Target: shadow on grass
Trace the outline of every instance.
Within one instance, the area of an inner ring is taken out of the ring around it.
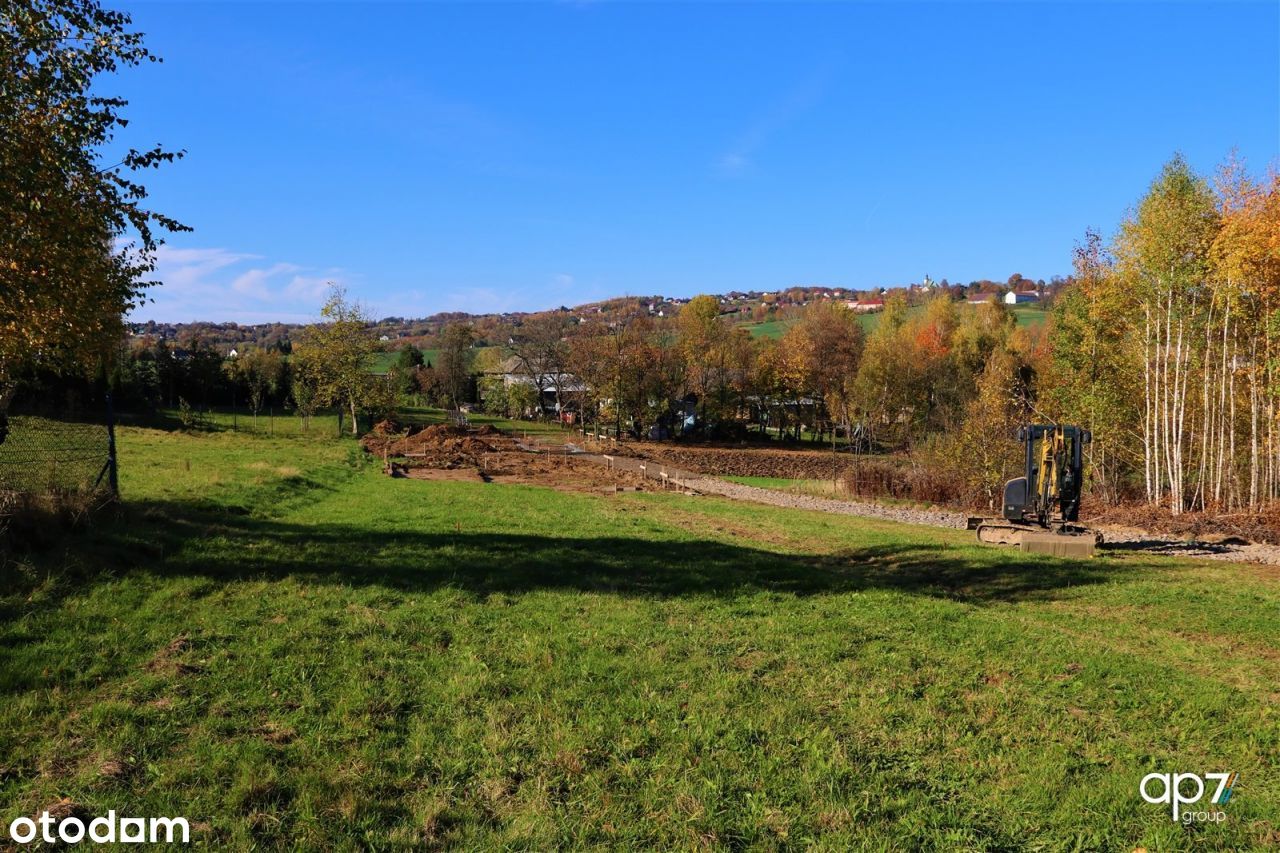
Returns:
[[[200,576],[222,580],[298,578],[349,585],[372,585],[412,592],[448,587],[483,595],[557,589],[646,597],[729,596],[767,591],[798,595],[820,595],[879,589],[980,603],[1052,598],[1063,588],[1106,582],[1131,569],[1106,560],[1076,561],[1026,557],[1013,551],[910,541],[851,549],[829,555],[784,554],[712,540],[672,541],[620,536],[585,537],[441,531],[378,530],[356,525],[299,525],[187,503],[143,502],[131,505],[127,521],[95,530],[84,544],[99,558],[98,568],[170,576]]]

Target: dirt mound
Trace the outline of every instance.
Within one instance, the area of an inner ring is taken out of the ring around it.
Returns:
[[[485,455],[495,452],[496,447],[467,428],[444,424],[438,424],[405,434],[386,435],[375,431],[363,437],[362,445],[369,453],[389,459],[402,459],[408,467],[423,467],[447,469],[482,466]],[[496,430],[489,435],[500,436]]]

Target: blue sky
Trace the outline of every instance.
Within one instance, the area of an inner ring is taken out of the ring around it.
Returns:
[[[817,284],[858,288],[933,279],[1044,277],[1070,272],[1070,248],[1088,226],[1110,232],[1175,150],[1208,173],[1235,147],[1256,172],[1280,158],[1280,3],[1073,4],[469,3],[169,3],[120,3],[165,63],[129,71],[104,86],[132,100],[123,144],[186,147],[186,160],[146,176],[155,207],[196,227],[161,250],[161,286],[134,320],[304,321],[315,317],[326,281],[341,281],[378,316],[539,309],[629,293],[679,295]]]

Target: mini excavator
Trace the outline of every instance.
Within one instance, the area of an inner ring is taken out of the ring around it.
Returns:
[[[1004,487],[1002,514],[1000,518],[970,517],[968,528],[976,531],[978,540],[989,544],[1018,546],[1022,551],[1071,557],[1090,557],[1102,540],[1101,534],[1078,523],[1083,474],[1082,450],[1092,439],[1090,432],[1075,426],[1041,425],[1019,427],[1016,439],[1024,445],[1025,463],[1024,476],[1009,480]]]

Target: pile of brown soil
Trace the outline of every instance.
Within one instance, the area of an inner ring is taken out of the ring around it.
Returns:
[[[425,467],[450,469],[462,467],[478,467],[483,464],[483,457],[496,449],[492,443],[478,437],[466,428],[443,424],[400,435],[389,435],[381,434],[375,430],[362,438],[362,445],[369,452],[380,457],[402,459],[409,467]]]

